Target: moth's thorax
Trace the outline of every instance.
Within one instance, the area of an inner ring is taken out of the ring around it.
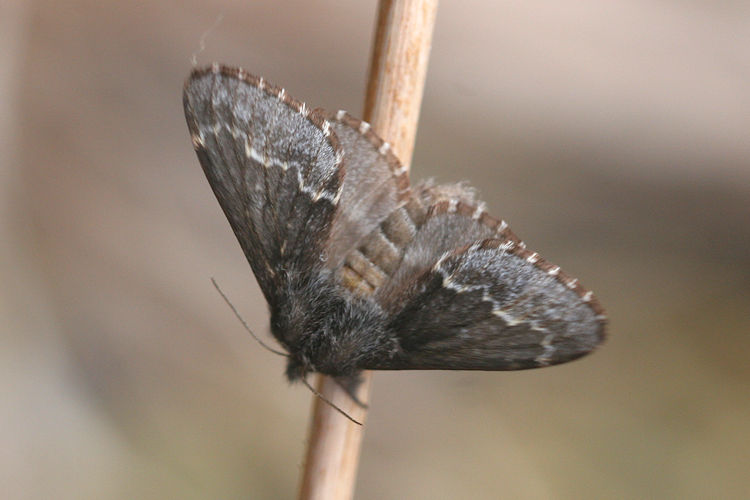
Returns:
[[[271,307],[271,329],[273,334],[287,350],[290,356],[287,368],[287,375],[290,380],[295,380],[310,372],[317,372],[335,376],[349,376],[357,373],[368,359],[393,351],[393,340],[385,332],[385,314],[375,302],[363,300],[342,288],[331,289],[330,281],[321,278],[298,283],[290,282],[290,286]]]

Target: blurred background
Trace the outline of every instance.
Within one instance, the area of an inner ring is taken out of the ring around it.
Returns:
[[[412,174],[448,182],[463,179],[478,187],[493,213],[504,218],[527,244],[595,290],[611,317],[610,339],[597,353],[569,365],[515,373],[416,372],[376,373],[357,488],[357,498],[748,498],[750,477],[750,4],[741,1],[707,2],[661,1],[583,2],[444,0],[438,15]],[[194,156],[183,115],[180,93],[202,36],[222,13],[224,20],[209,33],[198,63],[223,61],[262,75],[311,105],[360,113],[376,9],[375,1],[149,2],[3,0],[0,18],[0,473],[4,498],[269,498],[295,497],[312,395],[302,386],[289,387],[283,377],[283,360],[258,347],[231,313],[208,281],[214,276],[256,332],[268,336],[266,303]]]

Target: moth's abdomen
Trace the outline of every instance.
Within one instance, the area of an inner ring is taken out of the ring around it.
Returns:
[[[419,199],[413,198],[407,203],[397,208],[386,218],[369,234],[360,241],[357,247],[346,256],[343,266],[337,272],[337,278],[346,288],[363,297],[370,297],[391,280],[401,265],[406,250],[416,234],[418,229],[424,221],[426,212]]]

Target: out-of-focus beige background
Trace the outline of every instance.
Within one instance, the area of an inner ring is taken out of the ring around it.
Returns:
[[[750,483],[750,4],[743,2],[443,1],[439,10],[412,177],[434,176],[440,181],[468,180],[529,245],[595,290],[611,316],[610,339],[596,354],[566,366],[515,373],[409,372],[376,374],[357,489],[357,498],[748,498]],[[244,331],[209,283],[214,275],[256,331],[267,336],[267,306],[197,163],[183,118],[181,88],[202,35],[222,12],[224,20],[208,34],[199,62],[223,61],[262,75],[312,105],[360,112],[374,19],[375,1],[208,2],[4,1],[0,13],[0,475],[4,498],[184,498],[289,498],[295,496],[312,396],[303,386],[289,387],[282,376],[283,360],[264,351]]]

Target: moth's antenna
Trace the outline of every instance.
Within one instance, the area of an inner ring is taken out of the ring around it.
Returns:
[[[273,349],[256,336],[231,302],[221,289],[215,279],[212,276],[211,281],[218,292],[250,335],[263,347],[272,353],[286,357],[289,357],[289,354]],[[354,423],[361,426],[361,422],[357,421],[311,386],[304,377],[301,379],[304,385],[315,395]]]
[[[304,385],[316,396],[336,410],[341,414],[354,423],[361,426],[364,424],[356,420],[349,415],[347,413],[324,396],[307,382],[307,380],[303,377],[301,379]]]
[[[209,34],[222,22],[224,15],[223,11],[218,14],[216,19],[212,25],[205,31],[204,31],[199,40],[199,48],[191,56],[191,63],[193,67],[197,67],[197,56],[205,50],[206,46],[206,40]]]
[[[215,279],[212,276],[211,280],[214,286],[227,304],[251,336],[263,347],[269,351],[275,354],[286,357],[290,356],[288,354],[277,350],[269,346],[265,343],[258,337],[253,332],[234,306],[220,288]]]

